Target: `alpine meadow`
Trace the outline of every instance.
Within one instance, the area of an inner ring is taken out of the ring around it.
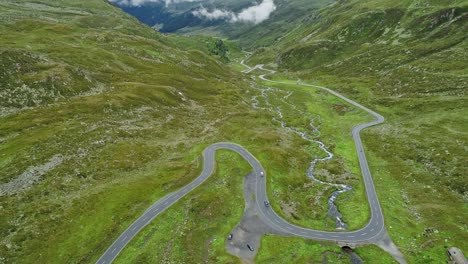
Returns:
[[[133,0],[1,0],[0,9],[0,263],[400,263],[467,263],[468,241],[468,0],[459,0]]]

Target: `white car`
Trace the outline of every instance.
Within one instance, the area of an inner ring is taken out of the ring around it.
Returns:
[[[264,172],[262,170],[260,173],[261,177],[264,177]]]

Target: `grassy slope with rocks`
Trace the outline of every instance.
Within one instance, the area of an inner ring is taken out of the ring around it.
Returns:
[[[168,262],[179,263],[199,263],[203,262],[218,263],[237,263],[236,258],[225,251],[224,244],[226,237],[242,216],[244,208],[243,188],[243,178],[251,169],[247,162],[237,154],[229,151],[219,151],[215,157],[218,163],[216,174],[194,192],[185,197],[179,202],[161,215],[146,228],[124,250],[121,257],[117,259],[116,263],[164,263]]]
[[[1,73],[0,167],[1,208],[0,225],[1,238],[0,250],[1,262],[14,263],[38,263],[89,262],[97,257],[123,229],[155,200],[190,181],[199,172],[195,160],[207,144],[226,139],[236,127],[220,128],[220,124],[229,123],[230,116],[245,115],[240,109],[242,80],[222,64],[196,48],[204,45],[193,40],[160,35],[103,1],[3,1],[0,5],[0,30],[2,34],[0,49]],[[179,49],[186,44],[190,44],[188,49]]]
[[[283,117],[274,114],[275,119],[284,121],[286,126],[308,133],[312,138],[322,141],[328,150],[334,154],[333,158],[326,162],[318,162],[315,167],[314,174],[317,178],[330,183],[343,183],[352,186],[353,191],[339,196],[336,201],[344,215],[343,219],[348,225],[348,230],[355,230],[364,226],[369,221],[369,212],[365,197],[364,186],[360,174],[353,141],[350,132],[353,126],[371,120],[371,117],[359,109],[353,108],[337,98],[321,90],[308,88],[298,85],[291,85],[264,83],[268,87],[277,88],[267,98],[272,105],[280,108]],[[274,167],[298,168],[299,173],[271,173],[268,189],[272,206],[280,214],[291,222],[303,226],[323,230],[337,231],[334,220],[326,217],[328,208],[327,200],[336,188],[308,180],[306,174],[307,169],[314,157],[323,158],[327,156],[325,152],[319,149],[318,144],[305,142],[304,151],[309,154],[306,160],[298,160],[297,156],[291,156]],[[314,132],[310,125],[311,121],[318,131]]]
[[[262,162],[269,176],[269,192],[286,201],[299,200],[305,195],[318,206],[311,212],[307,202],[294,203],[298,224],[321,225],[329,190],[317,189],[320,197],[312,197],[304,173],[311,156],[322,154],[297,136],[288,133],[271,120],[273,114],[251,109],[252,90],[249,82],[207,54],[206,38],[190,38],[157,34],[103,1],[30,1],[22,0],[0,2],[0,62],[1,106],[0,129],[0,203],[1,261],[9,263],[36,263],[93,262],[117,236],[153,202],[166,194],[183,186],[198,174],[202,148],[217,141],[232,141],[243,145]],[[436,95],[419,101],[407,95],[401,97],[380,95],[361,100],[389,117],[388,126],[369,131],[364,140],[371,155],[378,187],[392,236],[414,263],[443,259],[443,246],[454,244],[462,248],[467,226],[462,225],[466,210],[457,192],[430,182],[437,173],[444,173],[461,159],[449,160],[442,168],[434,157],[442,159],[444,154],[456,155],[464,143],[463,125],[455,117],[462,116],[465,101],[456,95],[448,96]],[[239,220],[243,204],[239,191],[242,175],[249,169],[235,154],[223,152],[217,156],[219,163],[217,172],[209,182],[160,217],[165,226],[155,230],[153,224],[135,239],[117,261],[171,260],[201,262],[237,262],[223,251],[222,242],[231,225]],[[290,99],[311,112],[323,116],[323,140],[337,152],[336,162],[320,165],[324,176],[350,174],[358,189],[352,200],[340,205],[346,217],[351,215],[354,204],[362,205],[363,191],[358,180],[348,132],[354,121],[365,117],[320,93],[300,91]],[[366,88],[373,79],[367,75],[339,79],[324,71],[319,75],[296,71],[285,74],[337,87],[357,98],[364,99]],[[302,253],[301,259],[319,259],[319,253],[331,248],[326,244],[267,236],[258,259],[268,261],[269,251],[277,243],[288,244],[288,252],[281,261]],[[364,246],[359,253],[370,261],[379,258],[380,251]],[[359,216],[349,220],[354,228],[366,221],[366,210],[361,208]],[[299,28],[275,43],[280,44],[298,35]],[[415,110],[423,117],[416,124],[411,115]],[[266,49],[258,58],[275,59]],[[201,252],[191,241],[190,236],[205,247]],[[401,155],[416,151],[418,159],[411,163],[413,156]],[[293,122],[304,123],[303,117],[291,116]],[[409,185],[413,180],[424,181],[425,185]],[[206,193],[214,187],[223,194]],[[431,111],[432,107],[446,107],[444,111]],[[426,152],[425,145],[430,143],[434,151]],[[432,123],[435,119],[444,124],[444,128]],[[406,168],[405,177],[400,177],[400,168]],[[433,140],[445,141],[444,149]],[[290,92],[295,87],[277,87]],[[408,126],[403,129],[399,124],[403,119]],[[462,68],[452,74],[466,74]],[[171,224],[163,219],[179,219]],[[429,133],[432,137],[416,141]],[[187,211],[187,203],[196,205]],[[389,158],[389,151],[399,154]],[[438,200],[427,201],[435,194]],[[153,247],[164,249],[163,255]],[[207,202],[213,205],[202,209]],[[273,203],[279,212],[280,205]],[[440,55],[440,65],[445,65]],[[400,144],[403,136],[406,144]],[[445,207],[450,202],[455,206]]]
[[[304,24],[270,47],[257,49],[249,64],[270,63],[270,67],[280,70],[276,78],[300,80],[330,87],[377,111],[386,117],[386,123],[363,132],[363,141],[367,150],[378,193],[382,203],[389,233],[411,263],[442,262],[446,260],[444,252],[448,246],[458,246],[466,252],[468,248],[468,228],[464,220],[468,217],[468,182],[466,176],[466,147],[468,139],[466,117],[468,74],[467,70],[468,50],[467,32],[468,28],[468,5],[466,1],[375,1],[342,1],[321,10],[311,24]]]
[[[208,54],[205,39],[196,37],[188,38],[158,34],[104,1],[30,1],[22,0],[0,2],[0,30],[2,34],[0,49],[1,114],[0,121],[0,234],[0,261],[8,263],[87,263],[95,261],[120,233],[156,200],[186,184],[198,174],[202,150],[209,144],[220,141],[232,141],[243,145],[259,158],[273,179],[282,177],[285,184],[289,177],[298,186],[305,182],[304,172],[314,150],[299,137],[286,132],[273,122],[271,113],[252,110],[250,82]],[[230,153],[219,153],[219,170],[209,184],[217,186],[222,194],[206,193],[207,186],[193,192],[193,217],[187,220],[177,209],[186,206],[182,203],[162,217],[180,217],[183,223],[194,225],[192,232],[182,239],[169,226],[153,237],[151,228],[147,229],[133,243],[148,240],[139,256],[132,245],[122,254],[122,260],[157,258],[153,245],[168,249],[166,258],[182,260],[236,262],[222,248],[221,239],[240,217],[243,206],[240,191],[232,195],[230,185],[240,188],[240,177],[249,169]],[[330,116],[328,127],[338,127],[334,117],[341,116],[322,100],[324,115]],[[190,236],[206,246],[203,254],[189,241]],[[292,157],[297,165],[290,169],[288,161]],[[173,237],[172,242],[160,241],[161,237]],[[324,207],[326,195],[316,201]],[[209,225],[211,236],[207,236],[205,225]],[[212,203],[211,207],[201,210],[205,203]],[[195,228],[195,223],[205,223],[199,228]],[[207,224],[216,220],[220,225]]]

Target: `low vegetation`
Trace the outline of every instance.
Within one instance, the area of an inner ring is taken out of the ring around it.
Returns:
[[[320,140],[336,155],[333,160],[316,165],[317,176],[324,180],[349,184],[355,192],[336,201],[350,229],[360,228],[367,222],[369,214],[350,131],[355,124],[369,120],[369,116],[321,91],[293,85],[273,85],[254,81],[226,66],[224,57],[237,58],[242,56],[236,44],[209,37],[161,35],[104,1],[46,1],[8,0],[0,3],[0,208],[0,263],[93,263],[121,232],[156,200],[190,182],[200,173],[201,151],[210,143],[225,141],[239,143],[254,154],[267,170],[268,190],[274,209],[290,221],[303,226],[333,230],[333,222],[326,220],[326,201],[333,189],[315,184],[306,178],[305,172],[312,158],[323,154],[321,150],[284,129],[274,120],[276,113],[252,108],[253,98],[269,85],[278,90],[270,96],[271,102],[283,109],[286,122],[300,129],[308,129],[309,117],[319,120]],[[429,6],[406,5],[407,1],[376,1],[366,3],[351,1],[337,3],[335,15],[328,8],[305,20],[310,22],[275,40],[259,38],[258,43],[274,46],[257,50],[250,63],[267,62],[281,70],[274,78],[305,81],[329,86],[376,110],[387,118],[386,124],[364,131],[363,139],[390,235],[411,263],[443,262],[447,246],[467,247],[467,185],[464,158],[466,140],[466,38],[457,30],[465,27],[466,8],[461,1],[437,5],[432,1]],[[222,151],[217,154],[217,171],[209,181],[164,213],[138,235],[120,255],[116,262],[198,262],[235,263],[239,261],[224,251],[224,238],[241,218],[243,209],[242,178],[250,169],[234,152]],[[263,239],[257,262],[271,263],[272,250],[280,243],[286,249],[276,263],[320,261],[323,251],[338,251],[330,244],[268,235]],[[356,250],[365,260],[391,263],[390,258],[375,247],[367,246]],[[346,19],[363,10],[374,10],[373,2],[381,7],[364,18]],[[310,116],[298,114],[280,99],[288,94],[291,103]],[[372,21],[390,28],[382,32],[364,21]],[[336,262],[346,261],[341,255],[332,253],[329,258]],[[346,21],[338,28],[327,27],[334,21]],[[427,35],[427,39],[420,43],[417,39]]]
[[[250,64],[266,63],[280,71],[274,78],[296,80],[327,86],[375,110],[387,118],[385,124],[364,131],[363,140],[386,219],[386,225],[391,237],[402,250],[410,263],[446,262],[445,250],[452,245],[467,249],[467,227],[463,220],[468,217],[466,167],[465,163],[466,143],[468,139],[466,122],[467,88],[468,81],[466,67],[468,42],[464,33],[468,26],[466,1],[355,1],[339,2],[321,10],[316,17],[314,23],[302,25],[275,44],[265,48],[258,48],[250,60]]]
[[[180,187],[195,177],[198,171],[195,159],[207,144],[225,139],[232,131],[219,129],[231,117],[248,111],[237,112],[241,100],[243,81],[237,73],[231,72],[215,58],[205,54],[206,45],[196,39],[167,36],[156,33],[107,3],[98,0],[82,2],[72,1],[8,1],[0,3],[0,29],[2,33],[0,53],[1,110],[0,131],[0,207],[2,211],[0,218],[0,262],[15,263],[39,263],[90,262],[98,257],[126,225],[161,196]],[[191,45],[184,49],[179,48],[187,43]]]
[[[265,236],[262,241],[262,249],[256,259],[256,263],[332,263],[345,264],[352,263],[348,254],[332,243],[328,243],[324,242],[320,243],[314,241],[298,238],[290,238],[275,236]],[[391,257],[376,246],[366,246],[361,248],[357,248],[355,251],[365,263],[371,263],[376,262],[384,264],[396,263]]]
[[[227,237],[234,226],[238,224],[244,211],[243,178],[251,170],[250,165],[237,154],[230,151],[218,151],[216,156],[217,170],[207,182],[182,199],[175,205],[161,215],[140,233],[122,253],[122,257],[118,258],[116,263],[148,263],[152,262],[161,263],[171,262],[180,263],[200,263],[204,262],[217,263],[237,263],[236,258],[225,251],[224,244]]]

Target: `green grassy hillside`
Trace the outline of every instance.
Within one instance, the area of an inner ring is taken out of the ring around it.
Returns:
[[[259,91],[249,89],[256,85],[229,68],[215,56],[207,55],[213,53],[212,38],[163,35],[155,32],[106,2],[98,0],[80,1],[65,0],[18,1],[0,2],[0,169],[0,263],[93,263],[123,230],[153,203],[163,196],[187,184],[201,169],[201,151],[209,144],[221,141],[232,141],[243,145],[255,155],[269,171],[272,181],[270,191],[287,202],[307,194],[304,173],[312,156],[322,154],[297,136],[289,134],[273,121],[271,113],[251,109],[252,96]],[[221,152],[217,157],[220,162],[212,179],[161,216],[159,220],[141,233],[119,257],[121,261],[169,260],[196,263],[234,263],[239,261],[224,251],[223,240],[240,218],[243,208],[241,192],[241,178],[250,168],[233,153]],[[354,119],[344,120],[346,116],[329,106],[335,102],[324,99],[320,106],[307,106],[327,118],[323,129],[341,131],[334,138],[350,143],[347,133]],[[310,213],[306,200],[297,205],[298,222],[323,226],[327,198],[332,188],[320,188],[313,199],[318,209]],[[335,171],[344,174],[357,168],[348,149],[336,148],[341,162],[346,162],[346,168]],[[352,178],[360,193],[351,203],[358,203],[363,198],[358,176]],[[366,221],[365,209],[358,219],[350,221],[354,229]],[[289,184],[302,192],[290,197]],[[239,55],[232,43],[226,43],[232,55]],[[323,97],[319,94],[311,94],[297,99]],[[315,243],[315,255],[320,254],[321,244]],[[166,225],[155,230],[154,225],[162,222]],[[364,118],[351,111],[355,118]],[[297,164],[291,168],[289,160]]]
[[[367,130],[364,134],[364,141],[374,175],[378,193],[383,205],[389,233],[411,263],[437,263],[445,261],[444,250],[450,246],[458,246],[466,252],[468,248],[467,226],[464,220],[468,218],[468,186],[466,160],[466,147],[468,140],[467,98],[468,84],[468,3],[464,1],[340,1],[321,10],[312,22],[303,24],[272,45],[256,49],[249,64],[264,63],[280,71],[275,78],[298,80],[328,86],[379,112],[386,117],[386,124]]]
[[[256,83],[227,67],[214,38],[178,36],[159,34],[105,1],[5,0],[0,5],[0,263],[94,263],[119,234],[155,201],[170,192],[180,188],[199,174],[202,149],[213,142],[230,141],[241,144],[258,157],[268,174],[268,189],[275,210],[297,224],[332,229],[324,226],[327,199],[333,188],[312,185],[304,176],[312,157],[324,154],[314,146],[281,128],[271,112],[252,109],[253,97],[258,96],[265,83]],[[301,79],[335,88],[386,115],[387,124],[365,132],[364,139],[390,234],[411,262],[420,263],[441,262],[445,260],[444,248],[452,245],[467,249],[467,190],[465,158],[466,132],[466,7],[461,2],[342,1],[320,11],[300,0],[290,3],[299,16],[278,12],[280,19],[271,20],[277,27],[263,23],[246,32],[242,46],[269,46],[258,50],[250,62],[266,62],[282,71],[275,78]],[[250,170],[248,165],[233,153],[220,151],[215,175],[206,183],[167,211],[133,240],[118,258],[117,262],[235,263],[240,261],[225,252],[223,245],[226,235],[240,219],[243,208],[241,177]],[[270,100],[283,110],[287,122],[306,130],[310,117],[319,118],[321,139],[336,155],[334,161],[317,165],[321,176],[352,184],[356,192],[351,197],[337,200],[345,220],[353,230],[364,225],[369,216],[349,129],[369,116],[322,92],[299,87],[278,85]],[[266,236],[256,260],[267,263],[320,261],[320,254],[334,246],[313,241]],[[368,263],[392,261],[375,247],[363,247],[357,251]],[[286,248],[276,260],[271,259],[279,243]],[[234,44],[226,42],[231,57],[240,55]],[[280,99],[292,92],[289,104]],[[374,25],[376,20],[386,25],[384,29]],[[304,111],[306,115],[296,113],[293,109]]]
[[[196,159],[207,144],[227,139],[238,128],[236,123],[221,130],[219,123],[224,123],[241,110],[242,115],[249,114],[240,107],[243,83],[238,74],[231,72],[219,60],[202,52],[207,49],[204,39],[176,37],[161,35],[104,1],[15,1],[0,3],[0,158],[0,263],[92,263],[124,228],[158,198],[183,185],[195,176],[200,169]]]
[[[295,30],[299,26],[314,20],[316,14],[320,8],[334,2],[333,0],[275,0],[276,10],[272,12],[269,19],[257,25],[250,24],[234,23],[235,24],[227,23],[223,24],[217,27],[222,36],[226,36],[233,40],[237,41],[242,48],[246,49],[251,49],[257,47],[270,46],[280,41],[287,36],[290,32]],[[203,33],[203,30],[199,31]]]
[[[467,20],[468,4],[462,1],[447,3],[436,2],[423,4],[419,1],[401,1],[397,2],[373,1],[363,3],[359,1],[349,1],[332,5],[320,11],[317,17],[309,24],[305,23],[287,35],[278,43],[258,52],[252,62],[271,62],[277,64],[278,69],[297,72],[298,78],[309,79],[313,76],[340,76],[341,78],[358,79],[372,89],[372,93],[381,96],[423,95],[434,94],[464,94],[466,85],[466,65],[464,61],[466,54],[468,25]]]

